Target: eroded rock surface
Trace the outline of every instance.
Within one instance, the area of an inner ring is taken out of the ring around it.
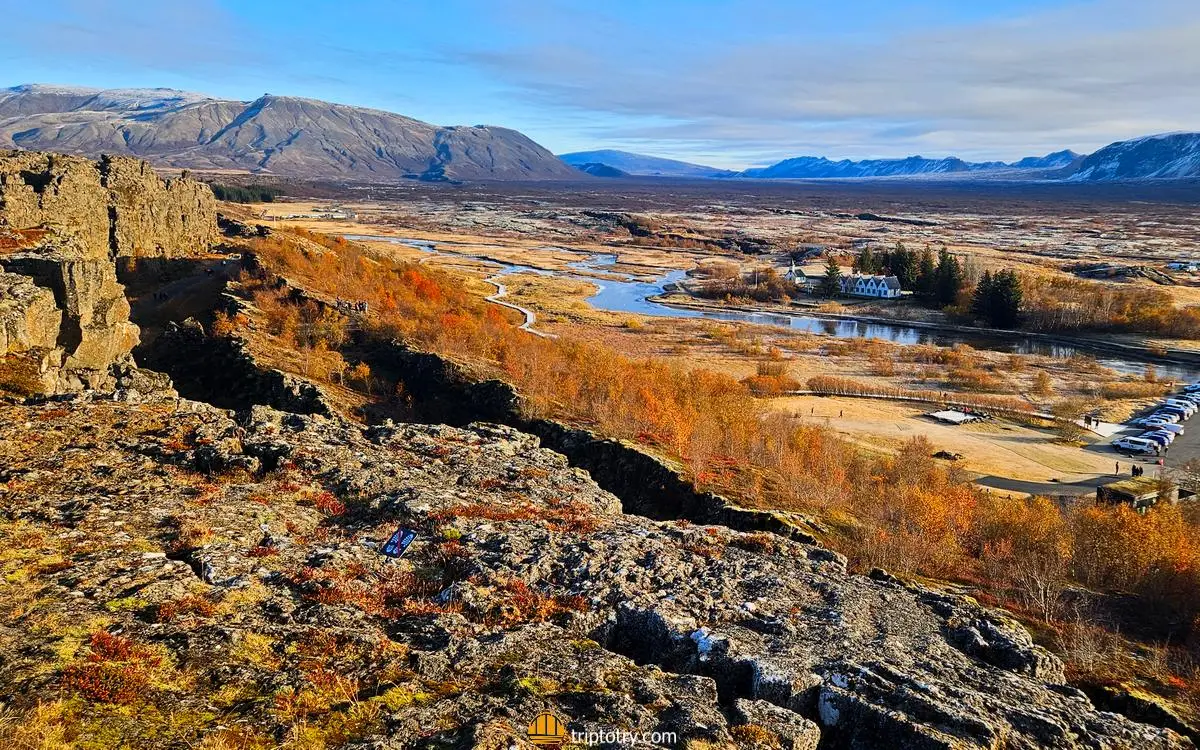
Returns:
[[[507,427],[392,425],[365,428],[333,418],[287,414],[258,406],[240,417],[189,401],[163,400],[136,405],[83,399],[69,404],[0,407],[1,558],[0,652],[20,656],[0,663],[0,699],[21,710],[60,690],[74,702],[64,722],[133,739],[152,735],[159,746],[193,744],[219,729],[163,719],[178,712],[219,711],[222,724],[276,743],[295,736],[299,724],[327,745],[382,748],[526,746],[525,727],[542,709],[556,713],[572,729],[678,733],[677,747],[730,747],[747,737],[766,737],[784,747],[921,748],[1183,748],[1189,744],[1175,733],[1096,710],[1086,696],[1063,683],[1062,665],[1015,624],[967,599],[887,580],[847,574],[843,559],[825,549],[778,536],[622,514],[620,502],[533,437]],[[75,674],[109,657],[99,632],[114,633],[158,657],[144,689],[116,711]],[[401,525],[420,533],[403,559],[389,564],[378,548]]]
[[[20,230],[38,227],[52,228],[59,237],[72,237],[85,257],[181,257],[205,250],[217,241],[216,202],[208,186],[184,176],[163,181],[146,162],[126,157],[103,157],[98,161],[73,156],[36,152],[0,151],[0,228]]]
[[[0,160],[0,310],[0,388],[28,394],[117,389],[134,363],[130,353],[139,341],[139,329],[129,320],[130,306],[117,279],[115,260],[121,258],[176,256],[206,250],[216,237],[215,202],[208,187],[185,178],[163,182],[145,163],[125,158],[102,158],[97,164],[78,157],[22,152],[2,152]]]

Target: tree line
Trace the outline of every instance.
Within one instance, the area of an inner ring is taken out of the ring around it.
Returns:
[[[962,262],[945,247],[941,248],[936,255],[927,247],[919,253],[909,249],[899,242],[894,249],[876,252],[867,247],[856,257],[853,268],[856,272],[868,275],[895,275],[902,289],[913,291],[915,298],[924,305],[933,308],[941,308],[956,304],[970,284]],[[828,297],[838,293],[841,273],[834,259],[830,257],[821,289]]]

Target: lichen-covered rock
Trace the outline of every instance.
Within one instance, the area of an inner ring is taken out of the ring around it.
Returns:
[[[98,164],[76,156],[0,151],[0,271],[0,365],[19,376],[5,379],[0,388],[21,393],[59,393],[86,390],[111,391],[118,387],[118,371],[133,366],[131,351],[139,343],[139,330],[129,319],[131,309],[116,275],[116,257],[177,256],[204,250],[216,239],[215,202],[208,187],[185,178],[164,182],[143,162],[126,158],[102,158]],[[126,395],[141,391],[125,388]]]
[[[296,415],[256,406],[238,416],[189,400],[81,401],[0,407],[0,579],[0,652],[21,657],[0,663],[0,691],[15,722],[48,696],[65,695],[63,726],[115,733],[130,747],[194,746],[221,742],[260,746],[297,738],[328,748],[524,747],[528,723],[547,710],[577,733],[624,730],[660,746],[728,748],[757,732],[794,747],[907,748],[1185,748],[1191,744],[1174,732],[1097,710],[1085,695],[1061,683],[1061,666],[1016,625],[966,598],[849,573],[829,551],[779,535],[651,519],[622,512],[620,501],[530,435],[502,426],[355,425],[333,417]],[[98,633],[118,634],[123,652],[157,655],[121,678],[145,686],[141,693],[116,693],[76,677],[99,669],[113,647]],[[418,536],[398,562],[381,555],[383,543],[401,526]]]
[[[146,162],[126,157],[102,157],[98,163],[82,157],[36,152],[0,151],[0,226],[18,230],[40,227],[52,228],[59,237],[72,238],[85,258],[145,257],[181,257],[203,251],[217,241],[216,202],[209,187],[188,177],[161,179]]]
[[[205,251],[218,240],[216,202],[209,187],[186,176],[162,181],[147,162],[125,157],[103,156],[99,164],[102,183],[109,191],[113,223],[111,229],[112,250],[117,257],[181,257]]]
[[[84,158],[39,152],[1,151],[0,156],[0,226],[19,230],[40,227],[52,228],[59,236],[76,238],[77,245],[88,257],[97,258],[109,257],[110,203],[109,191],[102,185],[98,164]]]
[[[44,369],[52,392],[111,389],[114,383],[112,369],[113,365],[132,364],[131,352],[139,339],[139,330],[129,319],[130,308],[122,287],[117,281],[114,263],[105,258],[89,258],[72,240],[34,250],[0,257],[0,265],[8,274],[20,276],[51,295],[56,307],[58,324],[52,334],[47,327],[40,328],[37,339],[43,345],[49,342],[51,349],[44,362]],[[44,325],[52,323],[56,317],[45,313],[41,318]],[[0,305],[6,306],[7,297],[0,289]],[[5,354],[21,352],[21,348],[5,349]]]
[[[52,349],[56,344],[63,313],[57,307],[53,293],[48,289],[37,285],[27,277],[0,271],[0,356],[27,352],[36,349]]]

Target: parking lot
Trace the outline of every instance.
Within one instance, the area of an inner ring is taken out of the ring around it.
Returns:
[[[1157,466],[1160,457],[1166,467],[1179,467],[1192,460],[1200,459],[1200,411],[1191,418],[1178,423],[1186,429],[1160,456],[1142,456],[1128,457],[1117,452],[1110,444],[1113,440],[1126,436],[1137,436],[1144,432],[1144,428],[1131,426],[1127,426],[1124,431],[1111,439],[1105,440],[1088,447],[1087,450],[1097,450],[1111,452],[1114,457],[1114,465],[1118,460],[1124,465],[1138,464],[1146,467]],[[1122,473],[1128,473],[1124,467]]]

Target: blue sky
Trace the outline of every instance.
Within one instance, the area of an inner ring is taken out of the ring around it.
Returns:
[[[1200,4],[1192,0],[621,0],[390,0],[291,0],[188,0],[184,2],[133,0],[0,0],[0,86],[36,82],[108,87],[171,87],[248,101],[268,91],[386,109],[440,124],[495,124],[518,128],[556,152],[617,147],[735,168],[799,155],[863,158],[921,155],[1008,160],[1068,147],[1084,152],[1118,139],[1156,132],[1200,129],[1200,99],[1193,86],[1200,70]]]

